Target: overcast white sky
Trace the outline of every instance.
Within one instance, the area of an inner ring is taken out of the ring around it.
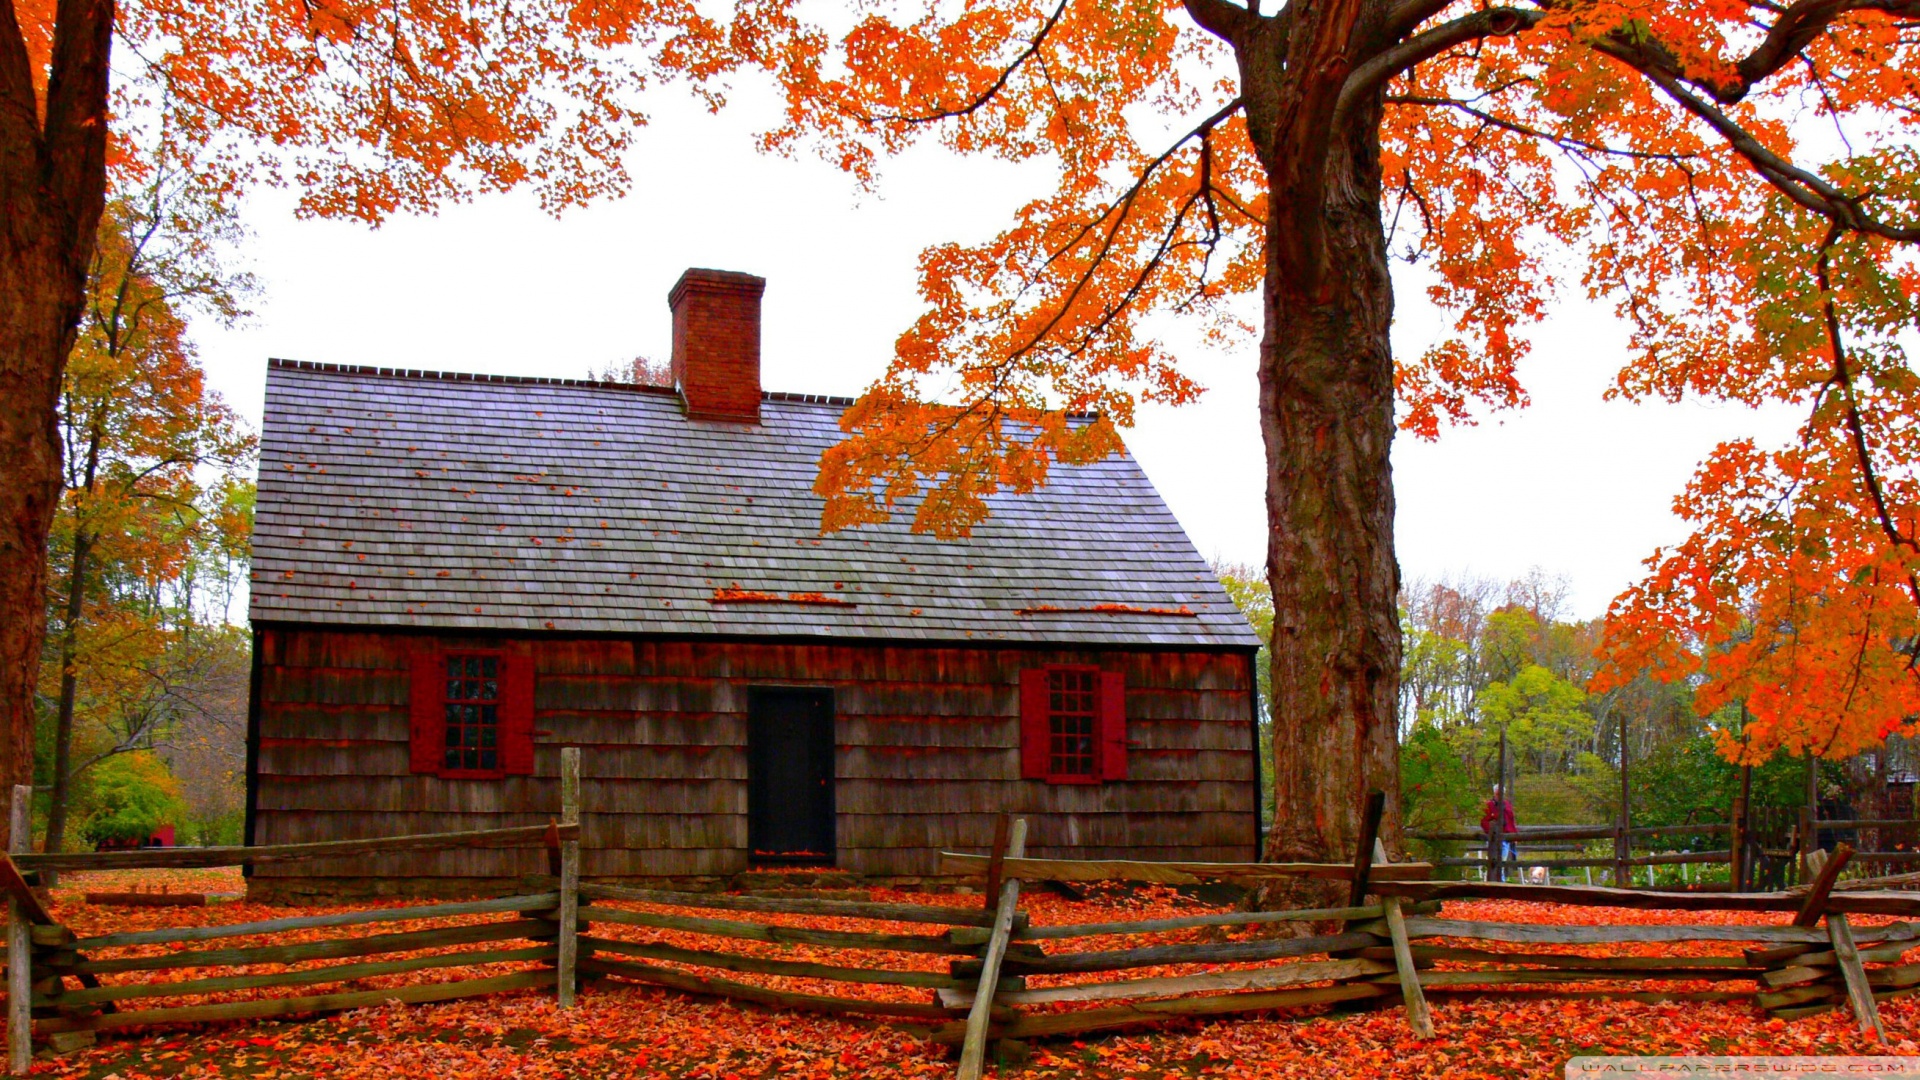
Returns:
[[[636,182],[630,196],[553,219],[525,195],[494,197],[372,230],[352,223],[295,220],[284,193],[258,194],[245,208],[254,237],[246,253],[266,289],[251,320],[234,329],[201,326],[196,334],[214,386],[257,424],[267,357],[506,374],[569,376],[640,353],[665,359],[669,341],[668,288],[689,265],[765,275],[762,381],[770,389],[855,395],[884,369],[895,338],[916,316],[915,256],[930,243],[991,237],[1045,178],[1007,165],[921,152],[891,165],[877,197],[859,193],[847,177],[819,161],[761,156],[750,145],[759,115],[743,106],[715,119],[688,103],[663,98],[629,163]],[[1791,434],[1790,416],[1757,417],[1741,408],[1606,403],[1601,396],[1623,356],[1625,334],[1605,308],[1570,300],[1537,332],[1534,357],[1522,373],[1534,405],[1426,443],[1403,436],[1394,450],[1400,561],[1408,577],[1468,573],[1507,578],[1536,567],[1569,579],[1571,615],[1598,616],[1656,547],[1684,535],[1669,505],[1703,455],[1720,439],[1749,432],[1775,441]],[[1127,442],[1204,554],[1254,563],[1264,553],[1262,473],[1251,350],[1228,356],[1196,346],[1183,350],[1208,392],[1196,406],[1145,410]],[[1435,336],[1438,321],[1410,274],[1402,274],[1395,346],[1419,352]]]

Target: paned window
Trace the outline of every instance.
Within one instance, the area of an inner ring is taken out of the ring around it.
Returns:
[[[471,648],[442,649],[423,642],[411,655],[410,772],[466,780],[533,774],[534,768],[534,738],[533,665],[530,650],[516,642],[497,649]]]
[[[450,653],[446,655],[443,703],[445,731],[443,764],[446,770],[475,771],[493,771],[499,767],[499,705],[498,656]]]
[[[1127,752],[1124,675],[1088,665],[1048,665],[1023,670],[1020,675],[1021,769],[1022,778],[1044,780],[1050,783],[1094,783],[1127,779]]]
[[[1046,672],[1048,685],[1048,774],[1057,777],[1096,777],[1095,744],[1098,721],[1098,671],[1089,669],[1051,669]]]

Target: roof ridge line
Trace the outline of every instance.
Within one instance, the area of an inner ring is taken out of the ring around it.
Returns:
[[[670,386],[560,377],[483,374],[308,361],[269,357],[268,369],[298,370],[334,374],[360,375],[421,380],[529,385],[548,385],[594,389],[612,389],[678,396],[678,390]],[[853,397],[803,392],[762,390],[762,401],[785,403],[850,407],[857,402]],[[1068,419],[1090,421],[1100,418],[1099,412],[1073,412],[1067,414]]]
[[[267,360],[269,369],[297,370],[334,374],[362,375],[420,380],[533,385],[550,385],[602,389],[621,389],[664,394],[678,394],[672,387],[614,381],[544,376],[529,376],[455,372],[308,361],[271,357]]]

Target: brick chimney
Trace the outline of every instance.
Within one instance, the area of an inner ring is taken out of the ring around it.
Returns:
[[[694,268],[685,271],[668,295],[673,316],[670,372],[691,419],[758,423],[761,397],[760,372],[760,303],[766,280],[744,273]]]

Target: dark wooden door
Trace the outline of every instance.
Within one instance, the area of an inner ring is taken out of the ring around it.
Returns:
[[[749,693],[749,843],[753,863],[834,863],[834,762],[832,693],[825,688],[750,688]]]

